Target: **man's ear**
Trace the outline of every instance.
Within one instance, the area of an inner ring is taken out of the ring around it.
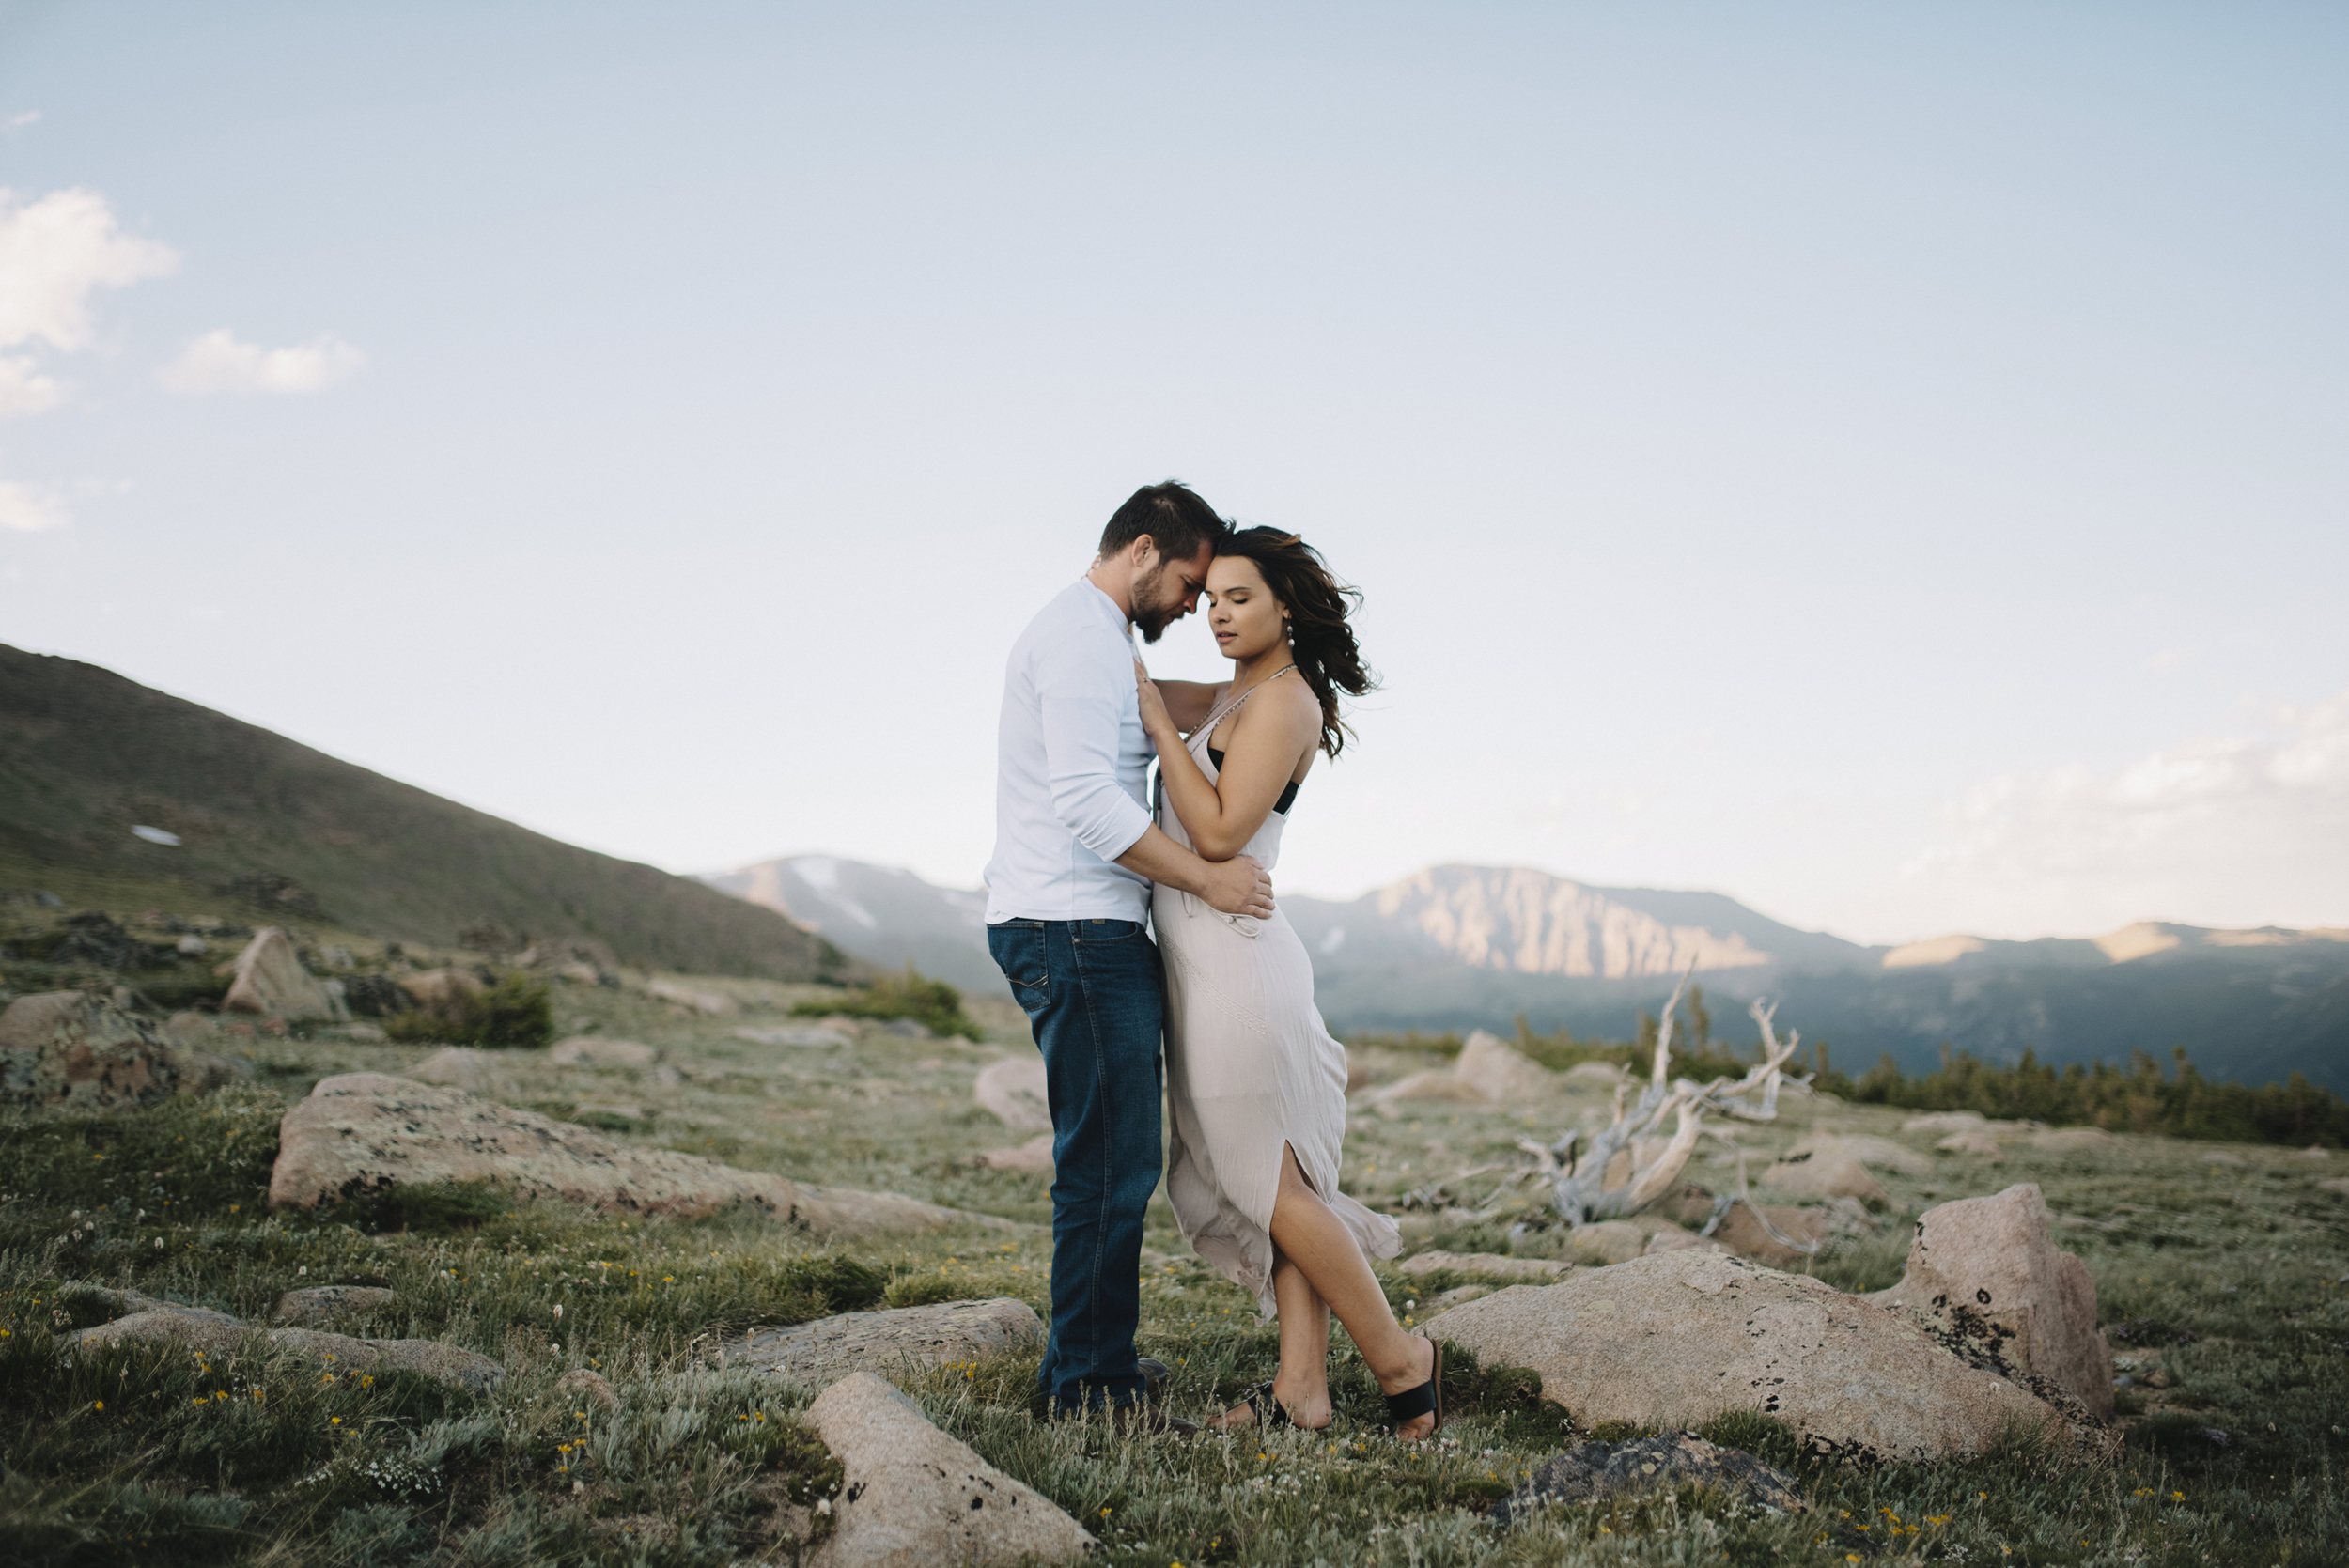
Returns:
[[[1158,553],[1156,542],[1152,536],[1144,534],[1137,536],[1130,546],[1130,564],[1136,574],[1146,572],[1155,563]]]

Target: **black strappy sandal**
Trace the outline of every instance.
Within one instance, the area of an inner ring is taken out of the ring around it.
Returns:
[[[1279,1426],[1289,1426],[1295,1424],[1285,1407],[1274,1394],[1274,1382],[1268,1379],[1260,1382],[1242,1391],[1239,1401],[1254,1413],[1256,1430],[1266,1430]]]
[[[1324,1433],[1330,1429],[1330,1422],[1318,1427],[1304,1427],[1297,1423],[1275,1394],[1273,1380],[1267,1379],[1243,1390],[1238,1401],[1252,1410],[1256,1418],[1252,1430],[1263,1431],[1277,1427],[1294,1427],[1302,1432]],[[1227,1424],[1221,1431],[1237,1430]]]
[[[1433,1361],[1429,1379],[1421,1385],[1399,1393],[1383,1396],[1391,1420],[1388,1431],[1392,1436],[1402,1423],[1432,1412],[1436,1420],[1423,1437],[1432,1437],[1442,1429],[1445,1418],[1442,1395],[1443,1358],[1441,1343],[1430,1339]]]

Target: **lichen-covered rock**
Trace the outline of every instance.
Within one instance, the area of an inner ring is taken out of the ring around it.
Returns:
[[[451,1046],[435,1051],[406,1070],[403,1076],[424,1082],[456,1087],[477,1092],[488,1087],[495,1079],[496,1053],[481,1048]]]
[[[1913,1314],[1953,1349],[1999,1370],[2049,1380],[2102,1421],[2113,1416],[2111,1351],[2099,1328],[2096,1287],[2077,1257],[2056,1248],[2048,1237],[2049,1213],[2038,1184],[2021,1182],[1992,1197],[1952,1202],[1928,1210],[1920,1218],[1902,1281],[1865,1299]]]
[[[577,1368],[564,1374],[554,1384],[554,1393],[564,1401],[594,1405],[606,1410],[616,1409],[619,1403],[618,1394],[613,1384],[599,1373],[586,1368]]]
[[[650,1069],[661,1061],[661,1052],[651,1046],[626,1040],[579,1036],[558,1041],[548,1050],[548,1061],[556,1065],[635,1069]]]
[[[1788,1156],[1807,1154],[1822,1157],[1845,1156],[1875,1170],[1888,1171],[1915,1179],[1930,1175],[1934,1165],[1929,1156],[1882,1136],[1813,1130],[1793,1145]]]
[[[1575,1225],[1568,1231],[1567,1243],[1579,1257],[1601,1264],[1617,1264],[1643,1255],[1649,1245],[1648,1232],[1630,1220],[1605,1220],[1600,1222]]]
[[[285,930],[272,926],[258,931],[232,964],[233,980],[222,1004],[224,1010],[295,1021],[309,1019],[347,1020],[350,1015],[339,987],[331,987],[307,972]]]
[[[972,1088],[975,1103],[994,1114],[1015,1132],[1039,1132],[1051,1130],[1046,1071],[1039,1056],[1022,1056],[998,1062],[980,1071]]]
[[[1663,1487],[1698,1483],[1743,1498],[1778,1513],[1799,1513],[1806,1508],[1795,1479],[1739,1450],[1721,1448],[1684,1431],[1618,1443],[1592,1441],[1543,1462],[1522,1484],[1491,1509],[1487,1518],[1501,1527],[1527,1517],[1548,1506],[1575,1504]]]
[[[1549,1287],[1516,1286],[1453,1309],[1442,1319],[1442,1336],[1473,1351],[1483,1364],[1529,1367],[1542,1374],[1544,1390],[1586,1427],[1616,1420],[1642,1427],[1699,1425],[1730,1411],[1756,1411],[1784,1421],[1814,1450],[1904,1461],[1924,1461],[1977,1453],[2017,1427],[2064,1438],[2069,1429],[2054,1407],[2005,1378],[1965,1363],[1912,1322],[1805,1277],[1780,1273],[1723,1253],[1684,1250],[1581,1272]]]
[[[803,1388],[819,1389],[857,1370],[886,1372],[972,1362],[1004,1354],[1042,1347],[1045,1328],[1031,1306],[1010,1297],[841,1314],[789,1327],[756,1332],[727,1352],[728,1363],[765,1371]]]
[[[272,1314],[277,1323],[292,1326],[310,1327],[361,1317],[388,1309],[397,1297],[389,1288],[356,1285],[325,1285],[290,1290],[282,1295]]]
[[[1890,1196],[1859,1160],[1835,1148],[1823,1151],[1796,1153],[1767,1168],[1758,1179],[1761,1186],[1792,1196],[1820,1198],[1850,1197],[1863,1203],[1889,1203]]]
[[[104,1001],[76,990],[17,997],[0,1016],[0,1104],[18,1110],[88,1113],[146,1105],[215,1087],[236,1075],[230,1063],[202,1049],[162,1038],[148,1024]]]
[[[1049,1131],[1040,1133],[1019,1146],[983,1151],[979,1158],[990,1169],[1049,1174],[1056,1169],[1053,1156],[1054,1135]]]
[[[1457,1253],[1431,1250],[1415,1255],[1398,1265],[1400,1272],[1417,1278],[1443,1271],[1481,1279],[1553,1281],[1571,1273],[1576,1265],[1565,1261],[1481,1253]]]
[[[745,1203],[806,1229],[848,1233],[976,1224],[1002,1225],[1004,1221],[897,1196],[801,1184],[772,1173],[743,1171],[673,1151],[623,1143],[579,1126],[489,1101],[468,1093],[380,1074],[360,1073],[323,1079],[284,1116],[269,1196],[272,1207],[303,1206],[403,1187],[485,1181],[523,1198],[555,1198],[621,1212],[694,1217]]]
[[[1501,1105],[1548,1096],[1559,1088],[1559,1080],[1550,1072],[1488,1032],[1478,1030],[1470,1034],[1453,1069],[1455,1078],[1489,1104]]]
[[[1792,1268],[1811,1257],[1833,1232],[1834,1218],[1825,1209],[1792,1206],[1758,1205],[1741,1201],[1731,1205],[1716,1229],[1713,1236],[1731,1251],[1775,1268]]]
[[[63,1352],[126,1343],[178,1343],[214,1357],[234,1351],[248,1335],[256,1335],[268,1347],[314,1360],[322,1371],[378,1373],[404,1370],[476,1394],[490,1391],[504,1376],[504,1367],[492,1358],[435,1341],[363,1339],[297,1327],[258,1331],[221,1313],[168,1307],[132,1313],[103,1326],[70,1333],[62,1339]]]
[[[1055,1564],[1079,1560],[1097,1544],[1076,1521],[1043,1496],[984,1462],[972,1449],[935,1427],[907,1396],[871,1373],[856,1373],[833,1384],[810,1405],[806,1419],[843,1466],[844,1481],[832,1537],[817,1550],[817,1568],[1009,1568],[1016,1564]]]

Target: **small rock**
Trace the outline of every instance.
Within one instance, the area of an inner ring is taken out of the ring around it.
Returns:
[[[1044,1131],[1019,1146],[985,1151],[979,1158],[990,1169],[1034,1173],[1050,1173],[1055,1169],[1053,1156],[1054,1134]]]
[[[846,1482],[835,1507],[833,1535],[819,1550],[824,1568],[1006,1568],[1024,1563],[1053,1564],[1077,1561],[1096,1549],[1097,1543],[1076,1521],[1043,1496],[986,1463],[971,1448],[937,1429],[905,1395],[871,1373],[856,1373],[834,1383],[811,1404],[805,1418],[842,1464]]]
[[[2349,1178],[2330,1178],[2318,1181],[2316,1185],[2319,1188],[2337,1193],[2349,1194]]]
[[[273,925],[258,931],[233,963],[233,981],[221,1005],[227,1011],[295,1021],[313,1019],[345,1021],[350,1017],[338,990],[329,988],[305,970],[286,931]]]
[[[2300,1151],[2300,1157],[2322,1161],[2330,1158],[2330,1152],[2322,1145],[2313,1145]]]
[[[1555,1076],[1492,1033],[1478,1029],[1469,1036],[1453,1069],[1455,1078],[1490,1104],[1514,1104],[1526,1099],[1545,1097],[1555,1093],[1559,1082]]]
[[[189,956],[201,956],[207,953],[208,945],[202,938],[191,932],[179,937],[174,948],[179,955]]]
[[[1031,1306],[1012,1297],[841,1314],[786,1328],[756,1331],[727,1352],[728,1364],[762,1370],[802,1388],[820,1388],[859,1370],[891,1371],[973,1361],[1007,1353],[1042,1347],[1045,1328]]]
[[[469,970],[450,967],[401,975],[390,986],[392,990],[404,993],[411,1005],[432,1006],[447,1003],[459,998],[481,995],[488,987],[479,977]]]
[[[70,1282],[58,1288],[59,1304],[72,1303],[99,1310],[113,1318],[151,1312],[175,1312],[241,1328],[241,1321],[226,1313],[156,1298],[138,1292]]]
[[[925,1040],[934,1038],[934,1032],[917,1019],[907,1017],[896,1017],[886,1020],[881,1026],[882,1032],[896,1037]]]
[[[2002,1160],[2001,1147],[1998,1140],[1985,1131],[1956,1131],[1940,1140],[1936,1145],[1938,1150],[1979,1157],[1994,1162]]]
[[[161,1032],[174,1043],[190,1046],[197,1045],[209,1039],[215,1032],[215,1019],[205,1015],[189,1011],[173,1013],[161,1027]]]
[[[366,1315],[388,1308],[396,1298],[392,1289],[372,1286],[331,1285],[290,1290],[282,1295],[272,1315],[276,1322],[300,1327],[311,1327]]]
[[[734,1037],[754,1044],[783,1047],[823,1048],[844,1048],[854,1044],[851,1036],[833,1029],[817,1026],[783,1026],[737,1029],[733,1032]]]
[[[661,1054],[654,1047],[626,1040],[577,1036],[559,1041],[549,1048],[548,1060],[555,1065],[630,1069],[648,1069],[660,1062]]]
[[[1565,1261],[1481,1253],[1463,1254],[1432,1250],[1413,1256],[1398,1265],[1400,1272],[1417,1278],[1442,1271],[1497,1280],[1557,1280],[1573,1272],[1576,1265]]]
[[[1865,1298],[1883,1307],[1903,1309],[1955,1351],[1999,1370],[2044,1378],[2078,1398],[2098,1420],[2111,1419],[2112,1357],[2098,1327],[2095,1286],[2077,1256],[2055,1249],[2047,1234],[2048,1211],[2038,1185],[2023,1182],[1994,1196],[1943,1203],[1921,1217],[1901,1283]]]
[[[1920,1178],[1931,1175],[1934,1166],[1930,1157],[1916,1150],[1885,1138],[1870,1135],[1814,1131],[1799,1141],[1788,1151],[1789,1157],[1807,1153],[1818,1157],[1844,1157],[1877,1170],[1890,1171],[1906,1177]]]
[[[2100,1128],[2083,1126],[2041,1131],[2031,1134],[2027,1141],[2035,1149],[2059,1153],[2072,1153],[2112,1148],[2119,1141],[2113,1135]]]
[[[594,1405],[606,1410],[616,1409],[620,1401],[614,1385],[600,1374],[590,1369],[579,1368],[565,1373],[554,1384],[554,1393],[565,1401]]]
[[[1630,1075],[1615,1063],[1601,1062],[1585,1062],[1570,1067],[1562,1075],[1563,1082],[1571,1086],[1609,1088],[1630,1080]]]
[[[477,1091],[488,1088],[495,1079],[496,1054],[475,1048],[447,1047],[435,1051],[407,1070],[403,1076],[424,1082]]]
[[[1905,1133],[1963,1132],[1986,1130],[1990,1124],[1982,1113],[1970,1110],[1957,1110],[1929,1113],[1906,1119],[1899,1129]]]
[[[2248,1162],[2240,1157],[2223,1150],[2210,1150],[2200,1156],[2196,1163],[2239,1169],[2248,1168]]]
[[[646,994],[657,1000],[686,1007],[695,1012],[713,1017],[727,1017],[739,1013],[739,1003],[732,997],[723,993],[698,989],[675,982],[655,979],[646,986]]]
[[[1759,1185],[1791,1196],[1820,1198],[1851,1197],[1863,1203],[1889,1203],[1890,1197],[1860,1161],[1840,1152],[1797,1154],[1767,1168],[1760,1176]]]
[[[1648,1247],[1648,1234],[1639,1225],[1627,1220],[1608,1220],[1573,1226],[1568,1233],[1568,1244],[1575,1251],[1608,1265],[1621,1263],[1644,1255]]]
[[[1685,1431],[1619,1443],[1591,1442],[1541,1463],[1527,1481],[1491,1509],[1487,1518],[1504,1527],[1547,1506],[1579,1503],[1658,1488],[1697,1483],[1744,1497],[1775,1514],[1801,1513],[1806,1507],[1794,1479],[1741,1451],[1721,1448]]]
[[[1492,1294],[1495,1287],[1479,1284],[1463,1284],[1447,1290],[1423,1303],[1419,1317],[1423,1322],[1450,1309]]]
[[[1797,1267],[1812,1257],[1833,1233],[1834,1218],[1824,1209],[1756,1204],[1740,1201],[1731,1205],[1715,1230],[1715,1237],[1730,1251],[1777,1268]]]
[[[1650,1234],[1643,1255],[1650,1255],[1689,1249],[1728,1250],[1723,1244],[1710,1237],[1702,1236],[1678,1225],[1664,1221]]]
[[[1051,1129],[1052,1124],[1049,1104],[1047,1076],[1040,1056],[1001,1060],[979,1072],[973,1086],[975,1103],[995,1115],[1012,1131],[1032,1133]]]

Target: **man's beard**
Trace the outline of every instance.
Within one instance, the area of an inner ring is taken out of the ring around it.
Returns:
[[[1180,598],[1159,598],[1172,573],[1172,564],[1162,560],[1159,566],[1135,581],[1132,592],[1133,605],[1132,620],[1144,644],[1155,644],[1168,625],[1184,613]]]

